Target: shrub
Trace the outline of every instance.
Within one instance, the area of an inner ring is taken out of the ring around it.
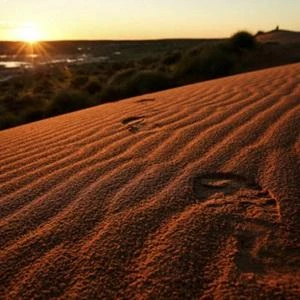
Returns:
[[[93,105],[93,102],[92,102],[87,94],[83,92],[74,90],[62,90],[64,91],[59,91],[53,98],[48,108],[48,113],[50,116],[57,115],[65,113],[70,112],[89,107],[89,106]]]
[[[148,56],[143,58],[139,61],[139,62],[141,66],[145,67],[149,67],[148,68],[152,66],[157,62],[157,58],[153,56]]]
[[[1,104],[9,111],[17,111],[23,108],[22,102],[20,102],[20,98],[16,92],[17,91],[10,91],[1,96]]]
[[[110,79],[108,83],[108,85],[113,86],[118,86],[122,84],[126,81],[130,79],[137,71],[137,69],[131,68],[130,69],[126,69],[118,72],[113,75]]]
[[[233,35],[230,39],[230,43],[233,48],[237,50],[246,49],[251,49],[255,48],[256,44],[256,40],[255,37],[248,32],[244,31],[240,31]]]
[[[125,94],[124,88],[131,79],[133,76],[137,71],[138,70],[134,69],[130,68],[131,69],[126,69],[118,72],[113,75],[109,80],[108,83],[103,89],[101,93],[101,98],[105,100],[106,101],[111,101],[123,98],[127,97],[126,96],[126,92]]]
[[[51,94],[54,88],[54,86],[50,79],[44,78],[41,79],[36,81],[36,82],[33,88],[33,93],[42,94]]]
[[[80,88],[87,84],[89,79],[89,77],[85,75],[77,75],[79,76],[75,76],[71,81],[70,86],[73,88]]]
[[[127,70],[126,72],[122,72],[116,76],[110,81],[108,86],[104,89],[102,95],[102,99],[109,101],[119,99],[125,98],[147,93],[156,91],[164,89],[171,87],[170,79],[167,75],[161,72],[154,70],[141,71],[131,70]]]
[[[14,113],[7,111],[3,105],[0,105],[0,130],[1,130],[18,125],[19,123],[20,125],[20,119]]]
[[[176,64],[180,59],[181,59],[182,55],[180,52],[176,51],[176,52],[169,53],[162,58],[162,62],[163,64],[168,66]]]
[[[2,97],[2,102],[6,107],[9,111],[15,112],[19,115],[21,115],[23,111],[29,109],[27,108],[35,107],[39,107],[43,105],[43,101],[38,95],[30,93],[20,93],[19,95],[13,94],[11,95],[7,94],[3,99]]]
[[[192,82],[203,80],[211,79],[223,76],[229,75],[234,65],[234,59],[232,55],[224,45],[218,45],[216,46],[209,46],[202,48],[200,52],[194,51],[195,55],[190,54],[192,53],[187,53],[183,58],[178,64],[175,71],[175,77],[179,83]]]
[[[13,80],[11,82],[11,86],[13,90],[20,90],[24,89],[26,84],[25,83],[26,80],[24,80],[24,78],[19,77],[15,77],[17,78],[13,78]],[[29,80],[28,79],[28,78],[25,78],[25,79]]]
[[[131,79],[128,83],[127,88],[129,93],[136,94],[141,94],[162,90],[171,87],[171,83],[170,80],[167,75],[162,72],[154,70],[151,70],[147,71],[141,71],[136,73]]]
[[[31,107],[26,110],[22,113],[22,121],[23,123],[27,123],[39,120],[44,118],[45,117],[45,113],[46,107],[44,106],[39,106],[37,107]]]
[[[100,92],[102,88],[102,86],[98,81],[94,79],[95,80],[90,80],[87,84],[84,89],[90,94],[93,95]]]
[[[103,88],[101,93],[100,96],[101,99],[105,101],[104,102],[117,100],[122,98],[120,90],[119,90],[115,87],[111,86],[107,86]]]

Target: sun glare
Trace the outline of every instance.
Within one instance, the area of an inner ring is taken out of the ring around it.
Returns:
[[[32,44],[38,42],[41,38],[41,34],[38,28],[33,24],[28,24],[24,25],[18,29],[18,35],[19,39],[25,42]]]

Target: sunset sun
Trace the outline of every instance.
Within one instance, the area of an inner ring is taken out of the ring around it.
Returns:
[[[39,29],[36,25],[32,24],[26,24],[18,29],[18,35],[19,39],[25,42],[33,44],[34,43],[38,42],[41,38],[41,34]]]

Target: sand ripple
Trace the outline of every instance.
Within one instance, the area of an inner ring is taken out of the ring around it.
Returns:
[[[296,299],[300,292],[300,107],[300,63],[202,83],[125,100],[3,131],[0,138],[0,298],[12,299],[55,298],[69,299],[136,298],[166,299],[201,298],[285,298]]]

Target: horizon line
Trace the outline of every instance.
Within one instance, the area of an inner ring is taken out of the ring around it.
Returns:
[[[152,38],[148,38],[144,39],[140,38],[134,39],[135,38],[123,39],[92,39],[88,38],[72,39],[67,38],[65,39],[50,39],[44,40],[42,39],[37,41],[38,43],[57,42],[112,42],[120,42],[151,41],[159,41],[180,40],[178,41],[187,40],[220,40],[229,39],[234,33],[230,35],[225,37],[174,37]],[[27,42],[20,40],[0,40],[0,42],[15,43],[27,43]],[[300,35],[300,31],[284,29],[279,29],[279,33],[281,30],[281,32],[286,31],[284,32],[299,33]],[[266,34],[276,31],[275,29],[267,31],[261,31]],[[246,30],[237,30],[236,32],[244,31],[248,31]],[[254,36],[258,33],[255,33]]]

